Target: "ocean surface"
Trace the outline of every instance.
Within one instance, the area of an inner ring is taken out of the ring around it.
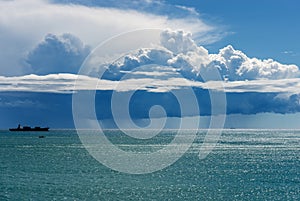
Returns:
[[[262,200],[300,200],[300,130],[244,130],[233,129],[224,131],[216,147],[204,160],[200,160],[198,156],[199,150],[206,132],[202,130],[198,132],[197,137],[190,149],[176,162],[167,168],[150,174],[136,175],[118,172],[106,167],[93,158],[83,146],[75,130],[54,130],[42,133],[34,132],[16,132],[0,131],[0,200],[115,200]],[[151,140],[137,140],[124,136],[119,130],[111,130],[106,132],[108,139],[122,149],[133,152],[150,150],[154,151],[161,148],[170,142],[174,136],[174,131],[166,130]],[[46,138],[38,138],[42,134]],[[185,134],[190,135],[188,129]]]

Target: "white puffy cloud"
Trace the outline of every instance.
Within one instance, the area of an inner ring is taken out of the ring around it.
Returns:
[[[239,80],[273,79],[295,78],[300,76],[298,66],[282,64],[272,59],[267,59],[263,60],[256,58],[250,58],[245,54],[242,51],[236,50],[230,45],[220,50],[218,54],[209,54],[205,48],[196,45],[190,34],[186,34],[182,32],[178,31],[171,34],[162,34],[162,45],[171,51],[175,56],[167,62],[171,65],[181,69],[184,72],[189,71],[196,76],[192,78],[198,77],[204,74],[208,74],[211,68],[217,68],[224,79],[232,81]],[[178,43],[178,46],[174,45]]]
[[[117,80],[126,74],[121,71],[132,70],[143,65],[154,64],[174,69],[174,71],[180,72],[182,76],[190,80],[203,81],[203,76],[205,81],[214,80],[219,80],[219,78],[212,76],[212,72],[217,69],[223,80],[228,81],[258,80],[263,79],[269,79],[274,80],[278,79],[295,78],[300,77],[298,65],[282,64],[271,59],[262,60],[257,58],[250,58],[244,53],[238,50],[236,50],[230,45],[220,50],[218,54],[209,54],[208,50],[201,46],[197,45],[193,39],[191,34],[183,31],[175,31],[167,30],[161,33],[160,49],[139,49],[136,53],[125,56],[123,60],[111,65],[103,78],[108,79]]]
[[[295,65],[288,65],[282,64],[271,59],[262,60],[257,58],[250,58],[242,52],[235,49],[230,45],[220,50],[218,54],[214,54],[210,55],[213,64],[223,70],[223,75],[227,77],[230,80],[243,80],[266,79],[277,79],[299,77],[299,68]]]
[[[167,31],[162,32],[161,37],[161,45],[169,50],[175,54],[184,53],[186,53],[190,51],[197,51],[197,47],[198,48],[194,41],[193,41],[191,33],[187,33],[181,30],[177,31],[165,30]]]

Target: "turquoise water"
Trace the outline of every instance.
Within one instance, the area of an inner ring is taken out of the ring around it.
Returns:
[[[102,165],[91,156],[83,146],[74,130],[55,130],[43,134],[46,138],[38,138],[41,133],[23,133],[0,131],[0,200],[300,200],[300,131],[294,130],[225,130],[217,146],[211,154],[204,160],[199,160],[198,153],[205,131],[200,131],[193,145],[185,155],[174,164],[160,171],[144,175],[133,175],[117,172]],[[107,137],[121,148],[128,151],[156,150],[173,139],[173,131],[165,131],[160,135],[150,140],[140,141],[125,137],[118,131],[107,131]]]

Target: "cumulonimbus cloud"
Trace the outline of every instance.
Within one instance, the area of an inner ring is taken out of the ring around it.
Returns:
[[[241,81],[246,80],[269,79],[273,80],[277,79],[294,78],[299,77],[299,68],[295,65],[282,64],[272,59],[263,60],[256,58],[250,58],[244,53],[235,49],[230,45],[221,49],[218,54],[209,54],[208,50],[203,47],[196,44],[192,38],[192,35],[183,31],[176,31],[166,30],[161,33],[161,48],[157,49],[153,48],[143,49],[137,50],[136,54],[128,54],[122,60],[110,65],[107,71],[102,78],[113,80],[119,80],[125,73],[143,65],[156,65],[165,66],[174,70],[180,73],[189,80],[203,81],[201,75],[205,74],[209,76],[209,72],[213,69],[218,69],[222,78],[226,81]],[[78,38],[70,34],[64,34],[60,36],[56,36],[52,34],[48,34],[43,41],[28,54],[27,61],[34,70],[32,73],[40,74],[57,73],[76,73],[84,59],[91,50]]]
[[[10,1],[0,1],[0,28],[1,34],[0,49],[4,50],[0,55],[0,67],[1,75],[21,75],[30,72],[30,68],[27,67],[24,61],[24,57],[38,45],[48,33],[58,36],[67,33],[71,34],[77,37],[85,44],[95,47],[105,40],[121,33],[139,29],[147,29],[156,28],[160,29],[167,28],[176,29],[181,28],[196,33],[205,33],[213,31],[215,28],[205,23],[200,19],[195,17],[171,18],[166,15],[155,14],[129,9],[102,7],[90,7],[81,5],[67,4],[55,4],[45,0],[33,0],[21,1],[14,0]]]
[[[84,44],[80,39],[75,36],[71,34],[65,34],[58,36],[52,34],[48,34],[43,41],[39,44],[31,51],[29,53],[26,59],[26,61],[30,66],[32,68],[32,72],[37,74],[66,73],[66,72],[73,73],[77,73],[82,63],[87,56],[90,52],[90,48]]]

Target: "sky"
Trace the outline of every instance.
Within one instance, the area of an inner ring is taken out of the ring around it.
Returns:
[[[52,128],[74,128],[74,94],[88,95],[90,91],[95,93],[92,107],[95,111],[97,120],[103,127],[108,128],[139,126],[145,128],[156,128],[167,117],[165,128],[178,128],[180,119],[187,119],[187,122],[194,122],[200,116],[199,128],[208,128],[212,116],[226,116],[224,128],[300,128],[298,121],[300,114],[300,48],[299,43],[300,27],[298,22],[300,3],[295,0],[278,1],[262,0],[240,2],[236,0],[220,1],[214,0],[192,1],[167,0],[163,1],[149,0],[130,1],[60,0],[29,0],[23,1],[9,0],[0,0],[0,128],[14,127],[18,124],[48,126]],[[86,100],[76,105],[84,110],[91,104]],[[101,62],[87,66],[92,59],[100,59],[98,54],[102,54]],[[86,116],[84,112],[75,114],[92,122],[92,116]],[[121,50],[130,50],[135,46],[135,50],[123,52]],[[194,123],[184,125],[188,128]]]

